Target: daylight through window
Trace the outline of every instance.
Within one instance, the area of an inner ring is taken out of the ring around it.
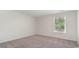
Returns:
[[[66,17],[55,17],[54,22],[54,28],[55,26],[54,31],[57,32],[66,32]]]

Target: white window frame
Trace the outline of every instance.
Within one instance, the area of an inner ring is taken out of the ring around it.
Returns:
[[[54,26],[54,32],[63,33],[67,33],[66,26],[66,15],[64,18],[64,22],[65,20],[64,25],[64,31],[59,31],[55,30],[55,21],[57,16],[54,16],[53,24],[54,22],[53,26],[54,24],[53,28]]]

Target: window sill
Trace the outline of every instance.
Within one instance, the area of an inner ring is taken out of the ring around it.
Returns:
[[[66,31],[60,32],[62,31],[55,31],[53,32],[62,33],[68,33]]]

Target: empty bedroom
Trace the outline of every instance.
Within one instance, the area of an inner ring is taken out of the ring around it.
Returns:
[[[79,11],[77,10],[0,10],[0,48],[78,48],[79,46]]]

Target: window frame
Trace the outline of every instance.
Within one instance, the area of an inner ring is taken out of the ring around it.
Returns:
[[[54,24],[53,28],[54,26],[54,32],[63,33],[67,33],[66,26],[67,20],[66,22],[67,18],[66,16],[62,17],[64,18],[64,31],[57,31],[55,27],[55,21],[57,16],[54,16],[53,24],[54,22],[53,26]],[[59,15],[58,17],[60,17]]]

